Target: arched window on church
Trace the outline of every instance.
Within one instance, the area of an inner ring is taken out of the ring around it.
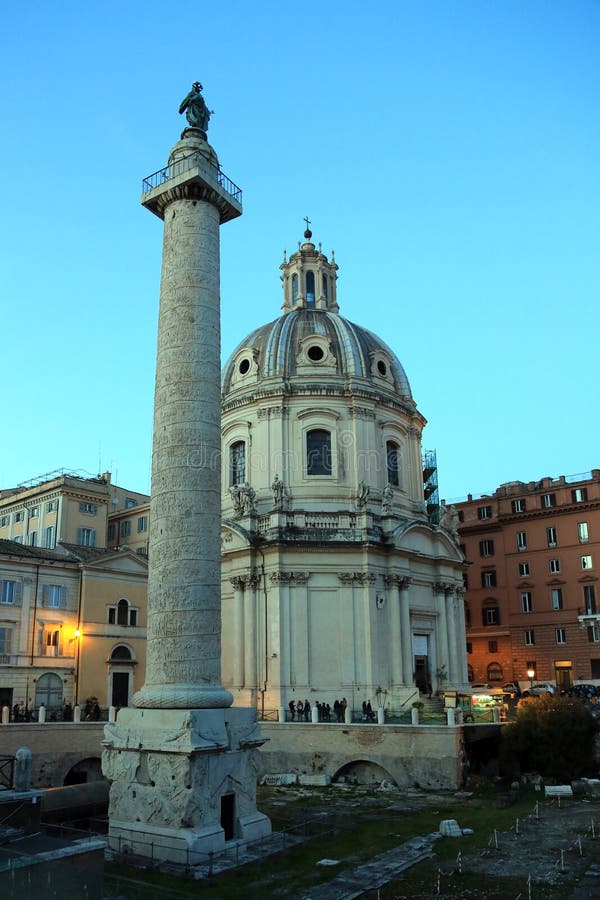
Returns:
[[[127,626],[128,622],[129,604],[127,600],[122,598],[118,601],[117,608],[117,625]]]
[[[332,475],[331,433],[324,429],[314,429],[307,432],[306,437],[306,469],[307,475]]]
[[[309,270],[306,274],[306,298],[308,307],[314,307],[315,303],[315,279],[314,272]]]
[[[328,282],[327,277],[324,273],[322,276],[322,294],[325,299],[329,298],[328,297]]]
[[[298,294],[298,276],[296,272],[292,277],[292,302],[295,303],[297,302]]]
[[[246,464],[245,460],[246,452],[246,446],[244,441],[237,441],[230,446],[230,485],[244,484],[246,478]]]
[[[487,681],[490,683],[503,681],[503,671],[501,666],[497,663],[490,663],[487,668]]]
[[[387,480],[390,485],[400,486],[400,459],[401,461],[400,447],[396,442],[389,440],[386,444],[387,472]]]

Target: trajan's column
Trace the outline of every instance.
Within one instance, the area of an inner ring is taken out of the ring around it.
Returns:
[[[102,769],[110,781],[109,842],[113,849],[189,864],[201,862],[207,852],[220,849],[230,840],[249,841],[270,833],[270,821],[256,810],[257,749],[262,743],[255,710],[231,707],[233,696],[221,686],[220,510],[220,224],[241,215],[241,191],[224,176],[206,134],[210,116],[197,81],[181,104],[189,125],[171,151],[167,166],[144,181],[142,204],[164,221],[154,416],[148,586],[147,663],[145,684],[134,697],[135,708],[121,709],[117,722],[106,726]]]

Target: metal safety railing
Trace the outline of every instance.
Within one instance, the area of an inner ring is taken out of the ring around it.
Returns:
[[[145,193],[162,185],[166,182],[194,168],[201,163],[203,167],[209,166],[215,181],[238,203],[242,204],[242,190],[224,174],[220,167],[211,163],[199,152],[195,151],[143,179],[142,191]]]
[[[13,786],[14,773],[15,757],[9,756],[0,756],[0,790],[11,790]]]

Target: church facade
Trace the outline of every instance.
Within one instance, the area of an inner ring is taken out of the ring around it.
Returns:
[[[283,716],[291,701],[331,704],[343,698],[356,715],[367,701],[393,715],[404,711],[421,691],[466,688],[467,678],[463,592],[464,559],[456,539],[456,526],[447,513],[441,525],[432,523],[425,502],[420,438],[425,422],[414,401],[405,371],[394,352],[377,336],[340,316],[337,298],[337,264],[316,247],[307,230],[304,243],[281,266],[283,289],[282,316],[254,331],[241,342],[224,366],[222,390],[222,658],[223,683],[234,693],[236,705],[255,705],[267,716]]]

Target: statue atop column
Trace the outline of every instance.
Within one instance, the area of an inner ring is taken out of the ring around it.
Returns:
[[[193,83],[192,88],[180,105],[179,110],[179,114],[186,113],[186,118],[190,127],[197,128],[204,132],[208,130],[208,124],[212,111],[208,110],[204,99],[201,93],[203,87],[201,83],[197,81]]]

